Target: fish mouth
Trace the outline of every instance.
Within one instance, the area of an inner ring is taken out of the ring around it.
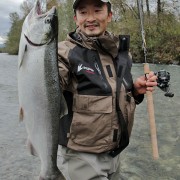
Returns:
[[[49,10],[47,12],[47,3],[40,3],[40,0],[37,0],[34,7],[31,12],[31,18],[32,16],[36,19],[40,19],[43,18],[45,22],[46,23],[50,24],[52,30],[50,34],[48,33],[47,32],[47,36],[52,35],[50,39],[47,41],[41,43],[36,43],[29,39],[28,35],[24,34],[24,36],[28,43],[33,46],[37,46],[35,47],[46,45],[50,43],[57,37],[58,33],[58,20],[56,7],[54,6]]]
[[[42,9],[39,1],[37,1],[36,4],[35,8],[37,15],[41,15],[42,13]],[[45,8],[46,8],[46,7],[45,6]]]
[[[56,13],[56,8],[54,5],[48,12],[47,7],[47,3],[41,3],[39,2],[41,1],[37,0],[35,5],[35,9],[34,10],[36,15],[40,17],[43,16],[48,16],[46,15],[51,14],[55,15]]]

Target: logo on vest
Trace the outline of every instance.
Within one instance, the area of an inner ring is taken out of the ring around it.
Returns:
[[[84,66],[82,65],[84,64],[79,64],[78,67],[77,72],[79,72],[83,70],[85,70],[87,73],[94,74],[94,70],[91,68]]]

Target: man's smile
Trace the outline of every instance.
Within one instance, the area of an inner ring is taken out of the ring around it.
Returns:
[[[99,24],[98,23],[94,23],[92,24],[86,24],[85,23],[84,28],[88,28],[89,30],[93,30],[98,27],[99,27]]]

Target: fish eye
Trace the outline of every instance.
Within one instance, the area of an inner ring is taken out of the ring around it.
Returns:
[[[45,20],[46,25],[47,24],[50,24],[51,22],[51,18],[49,17],[48,16]]]

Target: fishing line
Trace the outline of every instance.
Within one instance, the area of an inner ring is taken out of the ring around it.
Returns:
[[[143,26],[144,22],[143,14],[142,10],[143,8],[143,4],[142,0],[140,0],[140,3],[139,0],[137,1],[138,5],[139,13],[140,22],[141,30],[142,42],[142,46],[144,53],[144,60],[146,64],[147,62],[147,50],[145,37],[144,24]]]
[[[147,103],[147,107],[149,119],[150,129],[151,139],[152,149],[153,157],[154,159],[158,159],[159,157],[157,141],[156,128],[155,119],[154,110],[154,106],[152,92],[150,91],[146,91]],[[144,69],[145,79],[147,80],[148,77],[147,76],[150,72],[149,64],[147,62],[147,51],[145,38],[145,34],[143,22],[143,4],[142,0],[137,0],[138,7],[139,13],[140,25],[141,29],[142,41],[142,45],[144,52],[144,61],[145,61],[144,65]]]

